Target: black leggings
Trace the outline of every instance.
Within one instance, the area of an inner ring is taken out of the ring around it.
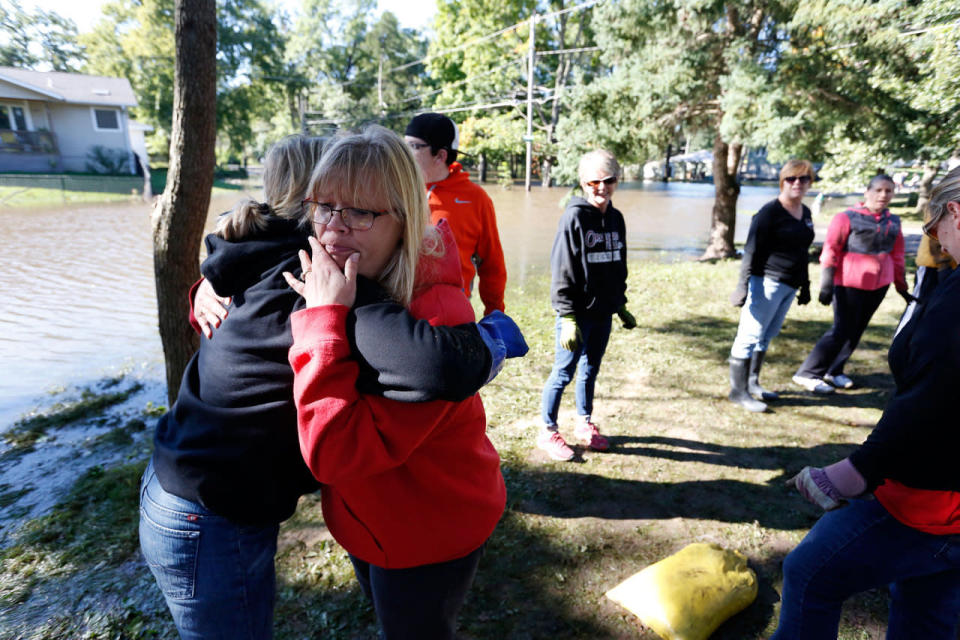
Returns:
[[[456,636],[457,616],[475,576],[479,562],[484,550],[482,546],[463,558],[405,569],[386,569],[370,564],[350,555],[357,578],[365,595],[373,602],[384,640],[453,640]]]
[[[876,290],[866,290],[841,286],[836,286],[832,303],[834,318],[833,326],[821,337],[797,372],[799,376],[820,378],[828,374],[832,376],[843,374],[845,364],[857,346],[870,320],[882,301],[889,285]]]

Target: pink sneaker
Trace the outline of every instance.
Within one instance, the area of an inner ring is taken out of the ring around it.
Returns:
[[[569,461],[574,457],[575,453],[567,444],[561,435],[555,431],[542,431],[537,438],[537,446],[546,452],[552,459],[560,461]]]
[[[600,434],[596,425],[589,421],[584,422],[578,422],[574,429],[574,434],[576,438],[596,451],[605,451],[609,449],[609,443],[607,439]]]

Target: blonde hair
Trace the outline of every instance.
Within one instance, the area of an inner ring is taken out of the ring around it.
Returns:
[[[395,133],[381,126],[373,125],[358,133],[349,134],[333,139],[313,173],[308,190],[312,197],[331,197],[355,207],[376,209],[387,203],[390,214],[401,223],[402,231],[399,245],[377,279],[398,302],[408,305],[412,297],[416,269],[420,254],[441,255],[444,247],[434,227],[427,228],[430,217],[424,179],[408,145]]]
[[[952,202],[960,202],[960,165],[947,173],[931,192],[930,198],[926,205],[925,211],[923,231],[928,234],[948,212],[947,203]]]
[[[239,202],[229,214],[218,219],[216,233],[227,240],[238,240],[265,229],[269,216],[291,219],[300,219],[304,225],[309,224],[304,215],[302,203],[314,168],[320,159],[327,139],[294,134],[281,139],[268,150],[264,163],[264,203],[249,199]]]
[[[592,168],[598,166],[614,177],[620,178],[621,168],[615,157],[611,152],[602,149],[598,149],[585,153],[580,159],[578,169],[578,176],[581,183],[585,181],[587,171]]]
[[[791,159],[786,162],[781,169],[779,175],[779,187],[782,191],[785,178],[795,176],[808,176],[812,183],[815,179],[815,172],[811,162],[806,160]]]

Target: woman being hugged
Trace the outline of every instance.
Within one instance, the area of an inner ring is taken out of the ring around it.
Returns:
[[[731,297],[731,304],[743,307],[738,328],[729,358],[731,389],[729,400],[751,411],[760,412],[767,410],[764,401],[777,400],[778,394],[763,388],[759,382],[759,377],[770,342],[779,332],[785,317],[795,297],[801,306],[809,302],[808,252],[815,235],[810,211],[802,202],[815,176],[811,163],[805,160],[790,160],[782,168],[780,174],[780,193],[776,199],[764,205],[752,219],[743,253],[739,283]]]
[[[870,320],[885,296],[890,283],[894,283],[896,290],[909,303],[912,299],[908,292],[905,274],[904,243],[899,216],[890,213],[887,207],[895,192],[895,184],[890,176],[882,174],[871,178],[862,203],[835,216],[829,226],[820,259],[821,273],[819,300],[824,305],[833,304],[833,325],[821,338],[793,377],[794,383],[816,394],[831,394],[835,388],[850,389],[855,383],[843,373],[845,365],[855,349]]]
[[[315,478],[322,483],[322,509],[330,533],[349,553],[362,589],[372,601],[385,638],[454,638],[457,613],[473,580],[482,551],[505,507],[505,490],[497,453],[487,436],[485,415],[479,395],[459,402],[436,401],[409,405],[357,391],[359,367],[347,336],[347,317],[355,298],[357,275],[377,280],[393,299],[407,305],[412,314],[436,324],[456,324],[473,321],[473,310],[462,289],[458,255],[447,224],[428,228],[429,212],[423,182],[413,156],[402,139],[380,126],[333,141],[313,175],[308,195],[316,236],[310,239],[312,256],[301,253],[304,282],[287,273],[288,284],[304,297],[307,308],[292,315],[293,344],[288,357],[293,368],[302,455]]]
[[[842,604],[851,594],[889,584],[890,602],[887,640],[956,640],[960,631],[960,472],[957,465],[960,432],[957,428],[955,395],[960,373],[960,273],[955,269],[945,277],[894,338],[887,357],[897,387],[872,433],[849,457],[823,468],[806,467],[791,481],[804,497],[827,511],[785,561],[780,621],[772,640],[820,640],[836,638]],[[960,168],[953,169],[933,190],[928,206],[930,217],[923,230],[938,240],[949,255],[960,258]]]

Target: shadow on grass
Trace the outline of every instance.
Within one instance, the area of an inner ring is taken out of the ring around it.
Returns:
[[[615,479],[597,475],[526,470],[521,472],[532,476],[528,481],[539,483],[544,489],[515,506],[521,512],[560,518],[574,518],[593,517],[607,519],[670,519],[674,518],[705,519],[733,523],[757,523],[762,527],[784,530],[793,530],[811,526],[816,517],[784,483],[789,476],[783,474],[767,484],[722,479],[668,483]]]
[[[783,476],[784,480],[792,474],[791,469],[800,470],[803,466],[826,464],[847,456],[857,447],[857,443],[843,444],[823,444],[808,448],[773,446],[751,447],[735,447],[680,438],[656,436],[610,436],[611,450],[607,455],[634,455],[666,459],[681,462],[697,462],[746,469],[787,470]]]

